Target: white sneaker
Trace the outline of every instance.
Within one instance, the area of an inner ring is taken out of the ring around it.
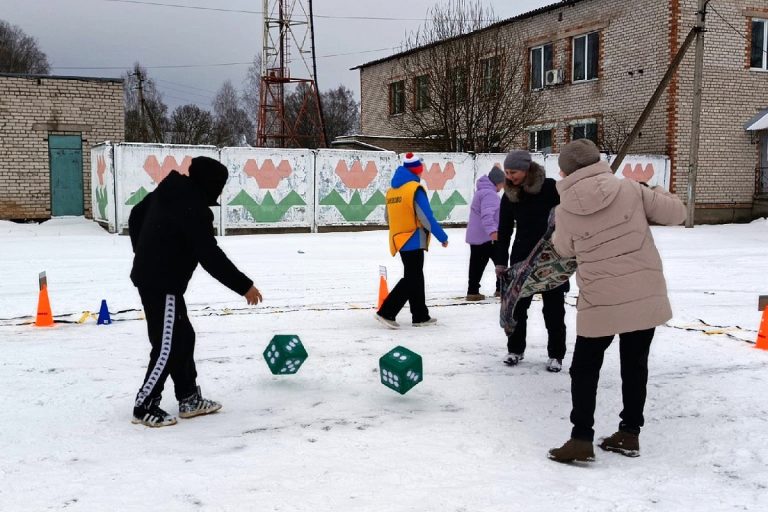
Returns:
[[[515,366],[521,361],[524,359],[524,354],[508,353],[506,357],[503,361],[506,364],[510,366]]]
[[[550,372],[556,373],[561,371],[562,369],[562,360],[551,358],[548,361],[546,369]]]
[[[375,318],[381,323],[390,329],[399,329],[400,325],[395,321],[394,320],[390,320],[384,317],[377,313],[375,313]]]
[[[433,325],[437,323],[437,319],[432,317],[427,320],[419,322],[414,322],[411,324],[415,327],[421,327]]]

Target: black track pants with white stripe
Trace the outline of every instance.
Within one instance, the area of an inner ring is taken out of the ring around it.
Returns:
[[[197,374],[194,359],[195,333],[188,317],[183,295],[161,293],[139,290],[147,323],[148,335],[151,346],[150,359],[144,382],[136,397],[136,406],[139,407],[161,396],[165,381],[169,375],[173,381],[176,398],[180,400],[196,392],[196,378]]]

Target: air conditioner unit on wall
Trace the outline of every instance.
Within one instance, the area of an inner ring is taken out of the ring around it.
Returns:
[[[563,80],[562,71],[559,69],[553,69],[551,70],[547,70],[545,74],[545,86],[551,86],[561,84]]]

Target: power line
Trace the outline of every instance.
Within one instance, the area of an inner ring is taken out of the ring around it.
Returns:
[[[156,81],[179,86],[181,86],[182,87],[200,91],[209,93],[214,94],[217,92],[197,87],[191,86],[177,82],[170,81],[162,79],[154,78],[152,79]]]
[[[142,5],[197,10],[258,15],[263,15],[264,11],[259,11],[236,9],[217,8],[211,7],[195,6],[138,0],[101,0],[106,2],[136,4]],[[430,18],[409,18],[395,17],[357,16],[322,15],[314,14],[314,18],[327,19],[352,20],[367,21],[419,21],[421,22],[430,21]],[[479,21],[495,23],[499,19],[488,19]]]
[[[253,62],[234,62],[230,63],[197,64],[173,65],[141,66],[146,69],[167,69],[190,68],[213,67],[217,67],[241,65],[249,65]],[[51,69],[78,70],[119,70],[130,69],[130,66],[108,66],[94,67],[60,66],[55,66]],[[114,0],[106,0],[110,2]]]
[[[169,90],[175,93],[200,97],[208,99],[212,98],[212,94],[215,95],[216,93],[207,94],[203,94],[199,92],[189,91],[191,90],[185,90],[179,87],[166,84],[156,84],[156,88],[165,90]]]
[[[709,8],[733,31],[741,37],[746,41],[751,43],[752,42],[749,37],[748,37],[735,27],[712,6],[710,2]],[[761,52],[768,54],[768,50],[762,48]]]
[[[238,62],[222,63],[200,64],[168,65],[141,66],[146,69],[170,69],[193,68],[218,67],[248,65],[252,65],[253,61],[247,62]],[[52,69],[65,70],[125,70],[130,69],[130,66],[94,66],[90,67],[74,66],[52,66]],[[389,47],[385,48],[375,49],[370,50],[322,55],[316,58],[329,58],[345,56],[372,53],[376,52],[397,50],[399,47]],[[107,1],[118,1],[116,0],[104,0]]]

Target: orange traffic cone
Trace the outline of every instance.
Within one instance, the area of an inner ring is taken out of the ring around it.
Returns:
[[[761,323],[758,333],[756,344],[756,348],[766,350],[768,350],[768,306],[763,311]]]
[[[378,296],[378,304],[377,309],[381,309],[383,303],[388,296],[387,275],[386,267],[380,265],[380,276]]]
[[[43,286],[40,290],[35,326],[43,327],[52,326],[54,325],[53,317],[51,309],[47,290],[47,286]]]

